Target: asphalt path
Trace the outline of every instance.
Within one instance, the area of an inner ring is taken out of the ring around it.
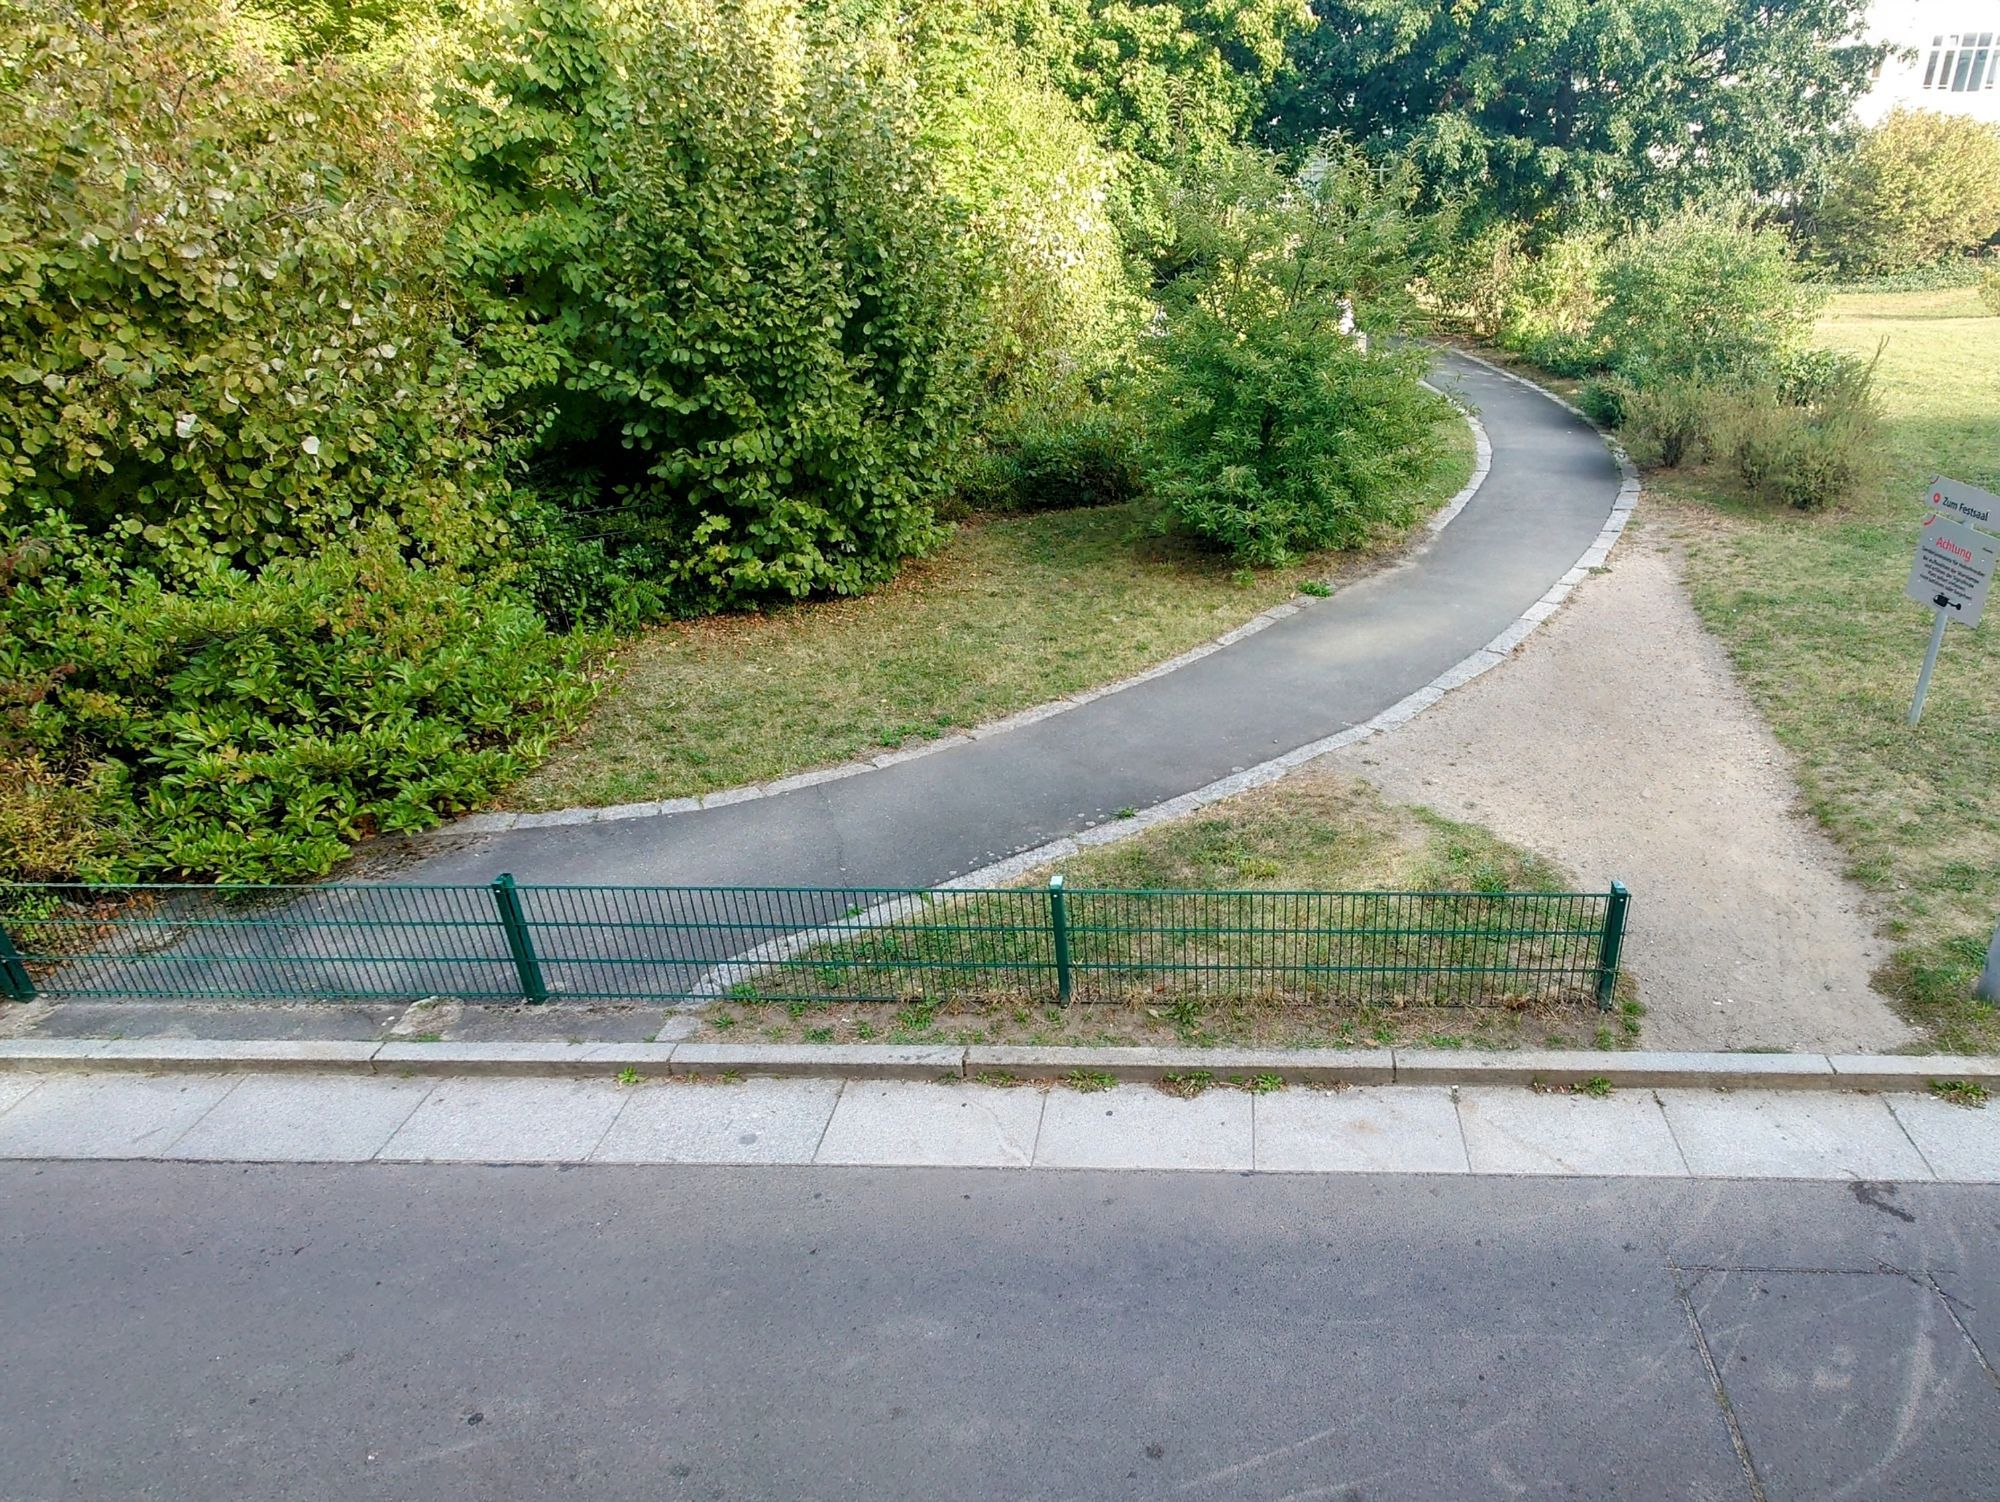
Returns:
[[[841,780],[688,813],[425,840],[421,857],[396,872],[402,881],[485,883],[504,869],[523,883],[927,888],[1104,821],[1124,809],[1146,809],[1370,720],[1489,643],[1538,601],[1596,540],[1619,495],[1621,472],[1597,432],[1547,397],[1482,365],[1443,351],[1432,379],[1479,410],[1492,444],[1491,472],[1468,506],[1438,537],[1406,560],[1344,588],[1332,597],[1176,671],[998,735]]]

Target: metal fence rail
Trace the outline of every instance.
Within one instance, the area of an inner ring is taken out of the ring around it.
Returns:
[[[232,1000],[696,1001],[729,998],[798,1002],[1019,999],[1094,1002],[1149,996],[1329,999],[1428,1005],[1590,998],[1611,1005],[1629,897],[1618,882],[1607,893],[1317,892],[1067,889],[1059,876],[1048,888],[968,890],[523,886],[504,875],[486,887],[359,883],[280,887],[0,885],[0,998]]]

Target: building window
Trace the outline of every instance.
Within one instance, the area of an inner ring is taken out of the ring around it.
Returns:
[[[1995,56],[1995,32],[1969,32],[1935,35],[1926,65],[1922,85],[1923,89],[1961,93],[1995,89],[1996,77],[2000,77],[2000,59]]]

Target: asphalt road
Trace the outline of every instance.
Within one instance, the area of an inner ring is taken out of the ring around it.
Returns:
[[[269,1168],[23,1163],[0,1171],[0,1499],[266,1499],[1123,1498],[1993,1498],[2000,1488],[2000,1189],[1814,1184],[769,1169]]]

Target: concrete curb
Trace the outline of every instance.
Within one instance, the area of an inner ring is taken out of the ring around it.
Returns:
[[[432,1076],[596,1077],[634,1071],[642,1075],[725,1075],[929,1080],[1004,1075],[1017,1079],[1059,1079],[1078,1072],[1143,1083],[1200,1071],[1221,1080],[1269,1074],[1289,1084],[1516,1085],[1574,1086],[1601,1078],[1615,1088],[1787,1088],[1921,1093],[1937,1081],[1968,1081],[2000,1093],[2000,1057],[1536,1051],[1489,1053],[1449,1050],[1050,1048],[992,1046],[504,1042],[32,1039],[0,1040],[0,1073],[280,1071]]]
[[[845,762],[758,784],[720,790],[701,795],[608,806],[584,806],[541,812],[490,812],[473,814],[415,836],[421,840],[453,835],[478,835],[689,813],[758,799],[860,775],[1021,728],[1169,674],[1224,649],[1318,603],[1320,597],[1299,594],[1257,614],[1230,631],[1125,678],[1074,693],[956,733],[863,760]],[[1432,541],[1460,514],[1482,486],[1492,467],[1491,441],[1476,413],[1427,381],[1422,384],[1459,407],[1474,437],[1475,461],[1469,481],[1424,523],[1423,542]]]

